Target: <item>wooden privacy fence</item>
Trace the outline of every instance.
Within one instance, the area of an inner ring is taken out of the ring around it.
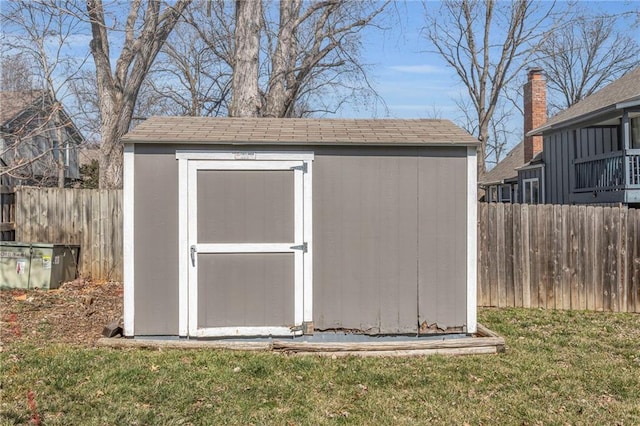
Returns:
[[[478,203],[478,305],[483,306],[602,310],[640,313],[640,210],[617,207],[603,207]],[[1,209],[3,223],[15,223],[15,240],[21,242],[42,242],[81,245],[80,274],[98,280],[122,281],[122,191],[19,187],[13,194],[3,194]]]
[[[15,237],[15,193],[9,186],[0,186],[0,241],[14,241]]]
[[[575,309],[622,312],[640,312],[640,210],[623,207],[601,207],[488,203],[478,203],[478,304],[482,306],[546,308],[551,309]]]
[[[15,194],[16,226],[15,240],[19,242],[33,242],[71,244],[80,244],[80,256],[79,271],[81,276],[101,280],[122,281],[122,190],[98,190],[18,187]]]

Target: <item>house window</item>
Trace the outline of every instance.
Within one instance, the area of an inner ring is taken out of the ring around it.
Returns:
[[[67,169],[70,165],[70,144],[68,140],[67,140],[65,144],[64,159],[65,167],[67,167]]]
[[[524,203],[533,204],[539,204],[541,200],[540,197],[540,193],[539,178],[533,178],[531,179],[523,179],[523,197],[522,199]]]
[[[500,185],[498,189],[498,197],[499,195],[498,201],[501,202],[512,202],[511,191],[511,185]]]
[[[630,120],[631,128],[631,148],[634,149],[640,149],[640,117],[635,117]]]

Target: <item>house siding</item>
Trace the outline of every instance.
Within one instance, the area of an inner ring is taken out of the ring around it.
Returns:
[[[313,320],[316,329],[356,329],[371,333],[415,333],[422,322],[444,329],[466,327],[467,285],[466,255],[467,247],[466,147],[338,147],[316,146],[266,146],[249,148],[253,151],[313,151],[315,155],[313,170],[313,297]],[[207,149],[201,146],[142,144],[135,147],[135,335],[178,335],[178,166],[175,157],[175,149]],[[237,147],[216,146],[215,149],[242,150]],[[271,275],[278,276],[277,267]]]
[[[544,146],[545,180],[545,202],[548,204],[568,204],[571,186],[570,181],[570,172],[572,172],[573,146],[573,136],[572,132],[565,131],[554,133],[544,137]]]
[[[134,199],[135,281],[135,335],[178,335],[178,192],[178,165],[175,159],[175,148],[138,145],[135,149]]]
[[[544,154],[546,203],[553,204],[568,204],[576,202],[593,202],[591,195],[579,194],[574,194],[574,159],[585,158],[621,150],[617,126],[595,127],[576,129],[572,128],[548,134],[544,138]]]

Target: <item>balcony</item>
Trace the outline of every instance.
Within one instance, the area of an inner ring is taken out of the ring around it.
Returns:
[[[630,149],[625,152],[621,151],[611,152],[595,156],[574,160],[574,183],[573,190],[576,200],[585,198],[579,194],[591,193],[593,197],[600,197],[603,202],[616,202],[633,203],[640,202],[640,149]],[[616,193],[606,195],[602,192]]]

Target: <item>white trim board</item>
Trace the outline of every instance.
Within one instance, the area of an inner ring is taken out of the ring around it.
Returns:
[[[276,326],[256,326],[252,327],[221,327],[199,328],[190,336],[195,337],[247,337],[260,336],[265,337],[272,336],[276,337],[287,336],[294,336],[302,334],[302,331],[296,329],[295,331],[288,327]]]
[[[188,204],[188,162],[185,158],[178,161],[178,229],[178,288],[179,324],[178,328],[179,332],[179,336],[184,337],[188,336],[188,304],[189,296],[188,292],[189,288],[187,284],[189,279],[188,268],[189,257],[190,255],[188,247],[188,231],[183,224],[187,224],[188,214],[187,208]]]
[[[124,283],[123,287],[123,330],[124,336],[129,337],[134,336],[134,330],[135,302],[134,298],[135,292],[135,285],[134,287],[135,275],[134,223],[134,184],[135,186],[134,174],[135,150],[133,144],[126,144],[124,147],[123,162],[123,279]]]
[[[176,155],[179,165],[179,266],[179,331],[181,336],[203,337],[258,336],[282,336],[295,335],[301,332],[292,332],[288,326],[240,327],[217,327],[201,328],[198,324],[198,279],[197,274],[198,254],[215,253],[294,253],[294,324],[297,330],[303,323],[312,321],[312,278],[311,235],[312,231],[311,214],[312,185],[311,180],[311,166],[314,153],[288,152],[195,151],[179,151]],[[197,210],[198,172],[203,170],[291,170],[293,174],[295,195],[294,200],[294,241],[283,243],[197,243]],[[306,251],[300,249],[306,241]]]
[[[290,160],[314,161],[314,152],[286,151],[268,151],[218,150],[213,151],[195,150],[176,150],[176,159],[197,160],[248,160],[250,161],[273,160],[279,161]]]
[[[476,147],[468,147],[467,150],[467,261],[466,265],[467,271],[467,304],[466,308],[467,314],[467,333],[477,333],[477,151]]]

